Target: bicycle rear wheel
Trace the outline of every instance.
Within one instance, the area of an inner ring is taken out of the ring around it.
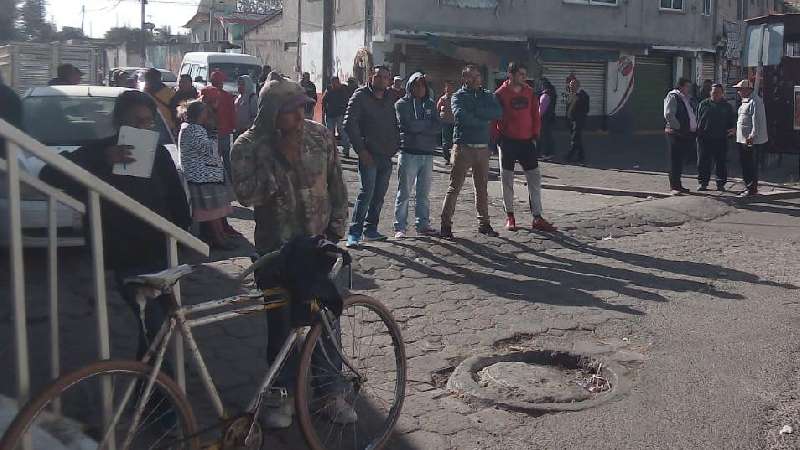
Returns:
[[[345,299],[342,316],[339,321],[341,349],[346,361],[343,365],[332,348],[322,322],[315,324],[307,334],[301,355],[296,394],[296,408],[302,432],[311,450],[345,450],[380,449],[387,442],[400,414],[405,394],[406,374],[405,348],[399,328],[388,310],[375,299],[360,294]],[[358,420],[349,424],[339,416],[340,411],[335,405],[337,398],[345,400],[355,411]]]
[[[194,436],[197,427],[194,415],[190,405],[175,382],[163,373],[157,375],[149,398],[135,428],[131,426],[138,401],[141,397],[153,367],[137,361],[99,361],[58,378],[28,403],[17,415],[0,441],[0,450],[21,450],[24,437],[30,431],[34,450],[55,448],[66,441],[70,443],[62,448],[82,448],[121,449],[130,430],[131,443],[128,449],[161,449],[194,450],[199,448],[199,441]],[[104,420],[102,390],[105,386],[111,391],[111,417],[119,413],[119,420],[111,432],[105,424],[110,423],[110,419]],[[60,407],[60,415],[50,411],[54,405]],[[101,446],[104,436],[108,436],[107,443]]]

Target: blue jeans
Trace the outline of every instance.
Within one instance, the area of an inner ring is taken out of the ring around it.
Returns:
[[[359,158],[359,168],[360,190],[354,205],[349,234],[360,238],[365,230],[369,232],[377,232],[379,220],[392,171],[392,161],[390,157],[379,155],[373,155],[374,165],[367,167]]]
[[[344,125],[344,116],[325,116],[325,125],[334,135],[338,134],[342,146],[345,151],[349,150],[350,146],[350,143],[345,130]]]
[[[415,224],[417,231],[423,230],[430,227],[430,211],[429,196],[431,184],[433,167],[433,155],[417,155],[405,153],[400,153],[398,168],[398,190],[395,205],[395,220],[394,225],[395,231],[406,231],[409,200],[412,188],[415,184],[415,194],[416,198],[415,211],[416,220]]]

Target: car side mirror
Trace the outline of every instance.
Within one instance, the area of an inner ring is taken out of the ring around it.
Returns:
[[[195,76],[194,82],[200,83],[204,83],[205,81],[201,76],[197,76],[196,78]]]

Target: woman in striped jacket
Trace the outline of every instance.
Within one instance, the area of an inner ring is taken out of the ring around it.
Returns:
[[[225,231],[224,222],[225,218],[232,213],[230,188],[226,185],[224,165],[218,152],[215,140],[210,137],[206,128],[209,115],[207,105],[200,101],[188,102],[181,112],[183,121],[178,139],[181,156],[181,162],[188,185],[191,199],[193,219],[200,224],[201,235],[214,247],[225,249],[233,248]]]

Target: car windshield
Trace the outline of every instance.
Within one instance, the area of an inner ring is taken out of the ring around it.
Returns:
[[[178,80],[177,79],[176,75],[171,72],[165,71],[161,71],[161,76],[162,82],[175,82]]]
[[[23,107],[23,128],[26,132],[45,145],[50,146],[80,146],[95,140],[111,137],[116,133],[112,123],[112,115],[115,101],[114,97],[93,97],[42,96],[38,97],[25,97]],[[156,130],[160,135],[159,144],[164,145],[173,143],[171,136],[162,120],[156,120]]]
[[[225,73],[227,81],[234,82],[242,75],[249,75],[254,80],[258,80],[261,69],[258,65],[235,63],[210,63],[210,73],[216,70],[219,70]]]

